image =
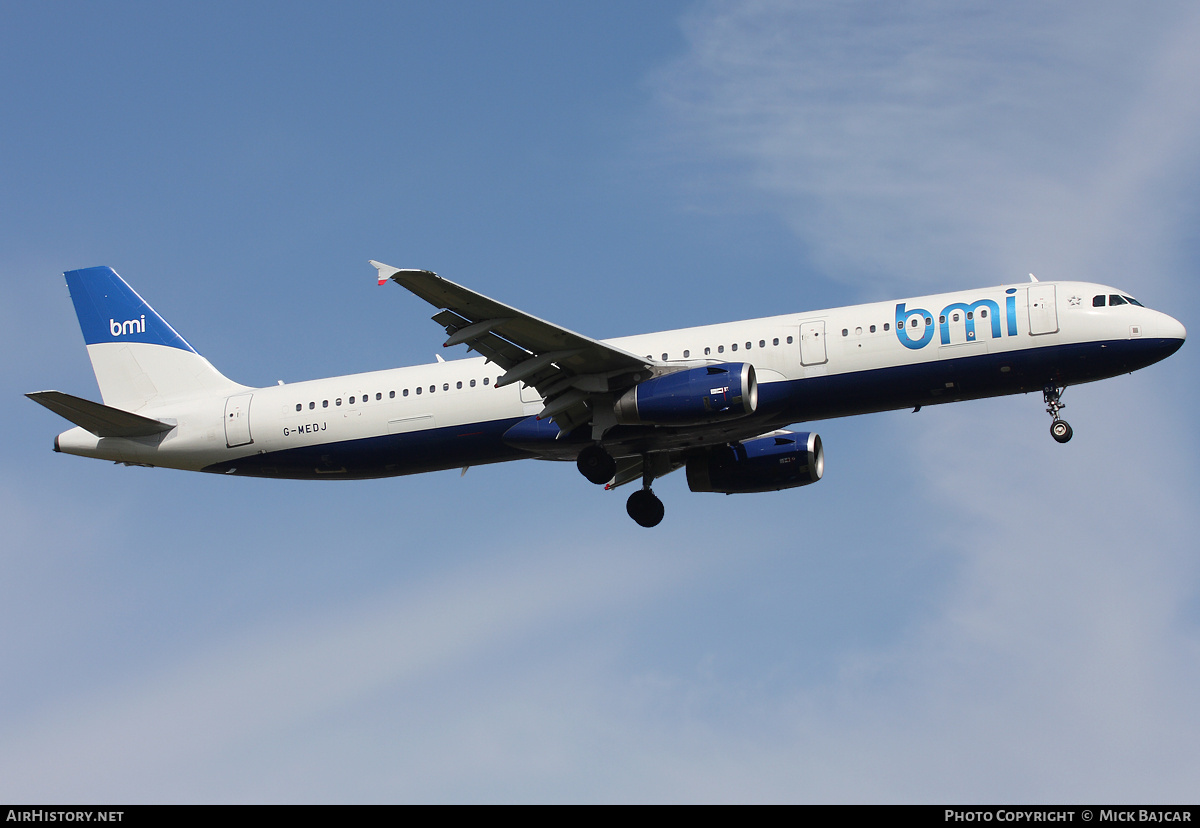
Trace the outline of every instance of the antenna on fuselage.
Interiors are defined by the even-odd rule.
[[[1037,282],[1039,281],[1036,276],[1032,273],[1029,273],[1029,275],[1031,282]]]

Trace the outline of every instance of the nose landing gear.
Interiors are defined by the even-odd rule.
[[[1061,395],[1066,389],[1052,384],[1044,387],[1043,394],[1047,412],[1052,416],[1051,433],[1054,440],[1060,443],[1067,443],[1073,437],[1073,430],[1067,422],[1059,417],[1059,412],[1066,406],[1061,403]]]

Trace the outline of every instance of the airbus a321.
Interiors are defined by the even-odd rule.
[[[380,286],[391,280],[437,308],[433,320],[446,330],[445,347],[464,346],[478,357],[259,388],[243,386],[224,377],[108,266],[64,273],[104,404],[52,390],[27,395],[77,426],[55,437],[54,451],[136,465],[272,478],[339,480],[388,477],[528,458],[574,461],[585,479],[609,489],[640,482],[627,501],[627,513],[642,527],[658,525],[665,509],[651,487],[655,479],[683,467],[692,492],[753,493],[805,486],[822,478],[825,454],[817,433],[786,430],[789,425],[837,417],[1040,390],[1055,441],[1068,442],[1073,430],[1060,416],[1064,388],[1129,372],[1164,359],[1181,347],[1187,333],[1180,321],[1143,305],[1123,290],[1091,283],[1039,281],[603,340],[593,339],[515,309],[427,271],[395,268],[374,261]]]

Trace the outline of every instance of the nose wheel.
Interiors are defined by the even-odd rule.
[[[1058,443],[1066,443],[1072,438],[1073,434],[1072,427],[1065,421],[1057,419],[1052,422],[1051,429],[1052,436]]]
[[[1046,411],[1053,417],[1050,429],[1053,439],[1059,443],[1065,443],[1071,440],[1073,433],[1072,427],[1064,420],[1060,418],[1059,413],[1065,405],[1061,403],[1061,396],[1065,388],[1054,385],[1046,385],[1043,390],[1044,400],[1046,404]]]

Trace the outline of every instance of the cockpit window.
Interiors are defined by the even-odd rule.
[[[1128,296],[1123,296],[1123,298],[1131,304],[1140,307],[1145,307],[1140,302],[1132,297]]]
[[[1093,307],[1106,307],[1106,299],[1105,295],[1097,295],[1093,297]]]
[[[1120,305],[1127,304],[1126,300],[1119,295],[1114,294],[1109,296],[1109,306],[1115,306]]]

